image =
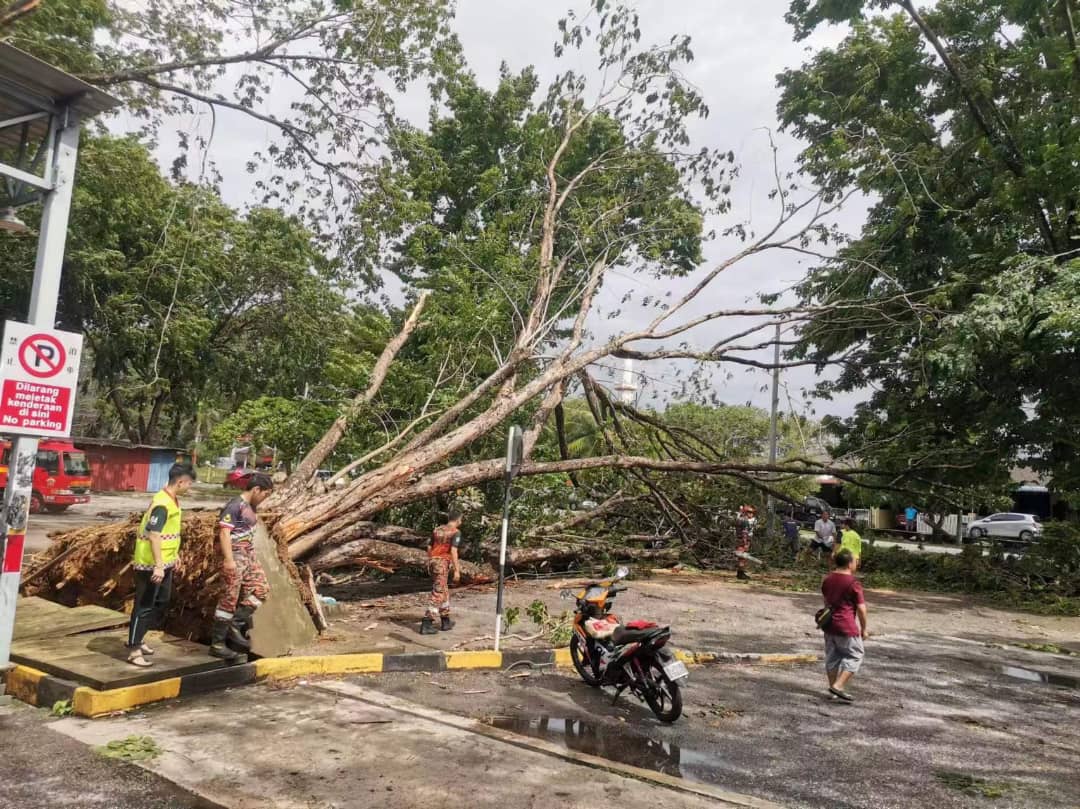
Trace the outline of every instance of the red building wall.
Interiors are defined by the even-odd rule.
[[[134,448],[86,445],[76,441],[76,445],[85,451],[92,471],[92,487],[94,491],[147,491],[151,462],[151,451],[147,448]]]

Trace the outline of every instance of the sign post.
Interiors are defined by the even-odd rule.
[[[496,619],[494,649],[499,652],[501,638],[503,611],[503,601],[506,557],[510,511],[512,496],[512,483],[521,465],[523,452],[523,441],[521,428],[515,425],[510,427],[507,440],[506,463],[504,473],[504,501],[501,531],[496,608]]]
[[[42,196],[42,215],[27,324],[8,322],[5,326],[3,351],[0,360],[0,397],[0,432],[16,434],[8,461],[9,470],[0,521],[0,672],[9,665],[29,509],[39,436],[65,436],[69,434],[82,337],[54,330],[77,156],[80,127],[78,116],[70,112],[54,122],[49,134],[54,140],[51,164],[47,167],[50,187]],[[75,347],[74,356],[62,352]],[[67,343],[67,337],[77,338],[77,342]]]

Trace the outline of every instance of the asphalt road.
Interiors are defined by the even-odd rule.
[[[3,763],[3,773],[0,777],[0,809],[213,809],[225,809],[220,805],[204,799],[145,769],[98,755],[92,748],[51,730],[45,713],[16,702],[0,707],[0,759]]]
[[[530,747],[532,738],[565,751],[649,770],[694,785],[801,809],[973,809],[977,807],[1075,809],[1080,791],[1080,666],[1076,658],[998,647],[961,639],[897,634],[870,639],[864,669],[851,688],[857,699],[850,705],[829,700],[820,666],[718,665],[692,668],[684,716],[672,726],[660,725],[642,704],[587,687],[570,671],[401,673],[242,688],[178,701],[100,720],[63,719],[28,733],[21,727],[1,726],[0,761],[15,750],[18,774],[31,788],[32,801],[1,806],[128,806],[127,768],[97,775],[83,768],[86,756],[57,746],[52,730],[93,746],[134,735],[149,735],[167,752],[141,766],[229,809],[325,809],[369,805],[389,809],[552,807],[575,809],[615,802],[630,809],[724,805],[665,785],[590,766]],[[79,802],[78,787],[90,776],[94,797],[118,790],[116,802]],[[477,729],[475,721],[515,736],[494,739]],[[192,806],[146,801],[138,806]]]
[[[669,727],[661,724],[631,696],[612,706],[610,694],[590,689],[570,673],[555,672],[518,679],[495,673],[396,674],[365,678],[365,685],[417,702],[493,722],[496,726],[563,744],[570,748],[771,800],[793,808],[985,807],[987,793],[1001,793],[994,807],[1077,807],[1080,794],[1080,665],[1075,659],[945,639],[897,635],[868,640],[867,663],[851,687],[858,700],[850,706],[829,699],[821,666],[767,667],[729,665],[693,668],[686,693],[685,717]],[[1061,685],[1042,683],[1038,672],[1053,673]]]

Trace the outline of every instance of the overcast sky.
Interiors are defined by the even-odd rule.
[[[712,114],[693,128],[694,145],[733,150],[743,171],[733,193],[732,214],[708,225],[719,229],[739,219],[762,222],[775,207],[766,197],[772,185],[773,164],[766,128],[776,131],[776,73],[806,61],[808,49],[835,42],[843,32],[835,29],[808,43],[794,43],[783,17],[789,0],[683,0],[677,3],[661,0],[641,0],[637,3],[645,40],[665,41],[673,34],[690,33],[696,59],[685,73],[704,95]],[[514,71],[533,64],[543,85],[567,63],[555,61],[552,46],[557,34],[556,23],[571,4],[530,0],[459,0],[455,26],[469,63],[483,85],[494,86],[502,61]],[[267,125],[227,112],[220,113],[210,158],[223,176],[222,193],[228,203],[244,207],[252,198],[253,177],[243,170],[251,152],[264,149],[276,136]],[[695,312],[751,303],[757,294],[788,288],[807,269],[791,253],[757,257],[725,275]],[[646,314],[625,309],[621,319],[607,320],[627,290],[662,292],[660,281],[609,275],[599,302],[593,332],[602,337],[608,329],[627,327]],[[721,400],[734,404],[748,403],[769,407],[768,372],[734,368],[713,373],[713,383]],[[802,396],[816,381],[810,368],[784,371],[781,408],[811,413]],[[650,402],[654,393],[667,400],[678,390],[674,367],[654,365],[638,369],[646,376],[642,402]],[[419,89],[402,100],[400,110],[420,125],[425,122],[430,100]],[[783,168],[794,168],[800,145],[790,138],[775,133]],[[734,242],[710,242],[703,271],[739,248]],[[731,331],[731,325],[696,330],[691,343],[703,348]],[[848,414],[859,397],[813,405],[815,414]],[[854,205],[840,214],[839,224],[850,233],[857,230],[863,215],[862,205]],[[207,117],[179,123],[181,129],[207,131]],[[172,160],[170,144],[164,142],[159,156],[165,166]],[[693,284],[693,277],[672,284],[675,294]],[[129,123],[121,117],[116,128],[124,129]],[[589,70],[588,63],[569,65]]]

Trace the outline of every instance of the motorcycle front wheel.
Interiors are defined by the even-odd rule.
[[[650,708],[662,723],[673,723],[681,716],[683,705],[680,687],[678,683],[668,679],[663,670],[662,663],[655,657],[648,662],[645,671],[647,681],[644,696]]]
[[[575,632],[571,637],[570,646],[570,655],[574,667],[584,682],[591,687],[600,687],[600,679],[595,673],[591,659],[587,660],[583,641],[580,635]]]

